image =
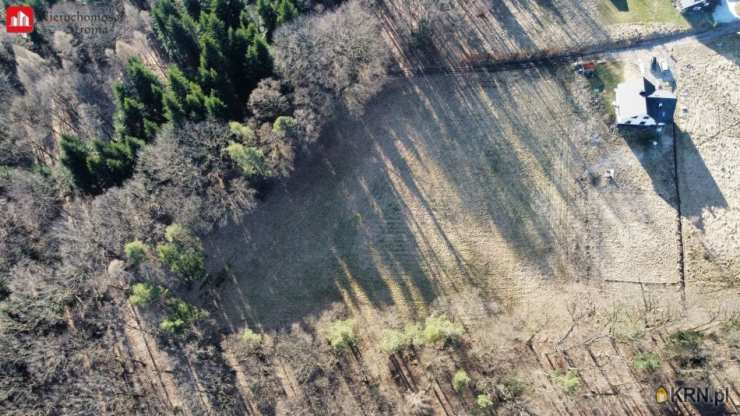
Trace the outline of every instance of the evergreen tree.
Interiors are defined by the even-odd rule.
[[[279,4],[277,5],[276,12],[277,17],[276,20],[277,25],[281,25],[288,22],[294,18],[298,16],[299,12],[292,0],[280,0]]]
[[[187,72],[194,71],[198,66],[200,53],[198,39],[198,29],[197,20],[201,12],[199,0],[187,0],[184,6],[176,0],[163,0],[156,2],[152,10],[152,19],[154,32],[169,56]]]
[[[197,83],[191,81],[175,66],[169,67],[168,78],[168,85],[167,90],[164,96],[164,105],[167,116],[170,120],[177,124],[187,120],[198,122],[204,120],[207,115],[206,102],[207,98],[203,93],[200,87]]]
[[[222,48],[216,36],[211,33],[207,33],[201,36],[201,46],[202,52],[200,58],[200,64],[198,72],[201,86],[204,90],[217,95],[221,98],[225,98],[231,91],[228,78],[225,70],[227,62],[223,54]]]
[[[113,186],[120,186],[126,180],[133,175],[138,151],[145,143],[139,139],[131,137],[127,137],[121,140],[116,140],[107,142],[96,140],[93,144],[95,151],[88,158],[87,163],[89,171],[94,175],[97,181],[97,191],[102,191]]]
[[[257,0],[256,4],[257,14],[260,16],[261,22],[264,28],[265,32],[270,39],[273,32],[277,26],[277,15],[273,6],[271,0]]]
[[[210,8],[211,13],[219,18],[226,28],[236,28],[240,26],[241,22],[241,16],[242,12],[245,8],[245,5],[242,0],[212,0]]]
[[[183,0],[184,7],[188,13],[193,19],[197,21],[203,8],[200,0]]]
[[[251,80],[248,84],[250,93],[255,88],[257,84],[261,79],[269,77],[273,72],[273,62],[266,39],[260,35],[255,35],[250,46],[247,51],[247,62],[248,66],[247,73],[251,75]]]
[[[64,135],[61,139],[60,145],[62,150],[61,163],[70,171],[74,185],[86,193],[93,193],[96,189],[95,182],[95,178],[88,168],[87,161],[92,150],[87,146],[78,138]]]
[[[94,140],[91,147],[86,145],[78,138],[69,136],[62,136],[61,146],[63,151],[61,163],[68,168],[72,176],[73,182],[84,193],[96,195],[113,186],[119,186],[132,175],[135,167],[137,152],[145,142],[132,137],[127,137],[120,140],[106,141]]]
[[[150,71],[138,59],[134,58],[129,61],[123,81],[114,87],[117,108],[116,121],[116,130],[120,138],[131,136],[150,142],[154,137],[160,125],[165,122],[163,106],[163,87],[155,75]]]

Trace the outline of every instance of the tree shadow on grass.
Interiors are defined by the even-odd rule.
[[[355,308],[370,305],[379,310],[392,305],[404,319],[421,319],[438,296],[472,287],[485,289],[487,268],[493,254],[478,245],[478,239],[504,245],[540,276],[558,276],[565,260],[559,247],[562,232],[554,224],[562,213],[558,201],[568,198],[570,190],[564,187],[579,168],[561,167],[563,146],[568,147],[568,132],[558,125],[564,92],[547,71],[524,75],[518,84],[506,85],[507,77],[475,81],[455,76],[397,82],[380,97],[362,120],[336,123],[323,139],[320,149],[296,168],[298,173],[270,193],[245,223],[220,230],[206,241],[212,270],[228,269],[226,283],[218,290],[216,301],[228,326],[239,327],[245,322],[265,329],[282,328],[323,312],[333,302],[344,302]],[[546,94],[550,103],[539,108],[553,124],[542,123],[543,116],[524,110],[532,94]],[[497,83],[497,88],[485,87],[486,93],[479,91],[481,81]],[[527,172],[533,169],[544,174],[544,181],[537,180]],[[548,87],[537,92],[530,82]],[[552,191],[559,196],[552,200],[548,195]],[[498,234],[506,243],[495,242]],[[490,112],[494,101],[497,113]]]
[[[686,218],[692,221],[698,228],[703,230],[702,216],[705,210],[711,210],[719,208],[726,208],[728,204],[691,137],[677,127],[661,136],[652,132],[644,132],[629,130],[622,130],[624,139],[649,176],[657,194]]]
[[[378,3],[378,9],[382,24],[404,66],[418,71],[422,69],[459,68],[474,64],[518,60],[533,56],[538,57],[574,49],[586,48],[591,45],[611,40],[609,34],[591,7],[581,1],[523,0],[512,2],[486,0],[427,2],[384,0]],[[430,48],[426,51],[415,50],[407,45],[415,45],[412,39],[422,21],[427,26]]]

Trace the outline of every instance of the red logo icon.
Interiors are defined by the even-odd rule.
[[[28,6],[8,6],[6,9],[6,28],[8,33],[29,33],[33,31],[34,15],[32,7]]]

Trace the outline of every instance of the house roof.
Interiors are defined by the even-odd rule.
[[[648,127],[672,122],[676,104],[676,97],[672,92],[658,89],[646,78],[641,77],[628,80],[618,85],[615,93],[616,97],[615,107],[617,123],[621,125],[644,126]]]
[[[640,77],[626,81],[618,85],[616,92],[616,106],[615,104],[617,124],[651,125],[655,124],[651,117],[647,116],[647,106],[645,98],[640,94],[643,90],[643,81]]]
[[[709,0],[679,0],[679,6],[681,10],[686,10],[696,6],[706,6],[710,4],[712,2]]]

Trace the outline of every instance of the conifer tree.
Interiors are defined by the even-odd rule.
[[[198,39],[198,29],[197,20],[201,12],[199,0],[187,0],[184,6],[176,0],[163,0],[156,2],[152,10],[152,19],[154,32],[169,56],[187,72],[194,71],[198,66],[200,53]]]
[[[87,163],[88,158],[92,150],[82,142],[79,138],[65,135],[61,139],[60,145],[62,150],[61,163],[70,171],[74,185],[86,193],[92,193],[96,189],[95,182],[95,178],[88,168]]]
[[[269,40],[273,32],[277,26],[277,15],[273,6],[271,0],[257,0],[256,5],[257,13],[260,17],[261,21]]]
[[[199,85],[189,80],[182,71],[175,66],[171,66],[168,72],[168,86],[163,98],[165,109],[168,119],[177,124],[179,124],[187,120],[196,122],[204,120],[207,116],[206,101],[207,97],[203,93]]]
[[[114,92],[117,106],[116,121],[116,130],[120,138],[131,136],[150,142],[154,137],[160,125],[166,121],[164,115],[162,102],[163,88],[156,76],[144,66],[142,62],[136,58],[132,58],[127,66],[123,81],[114,87]]]
[[[277,17],[276,21],[277,25],[281,25],[288,22],[299,15],[298,11],[295,5],[292,0],[280,0],[277,6],[276,11]]]

